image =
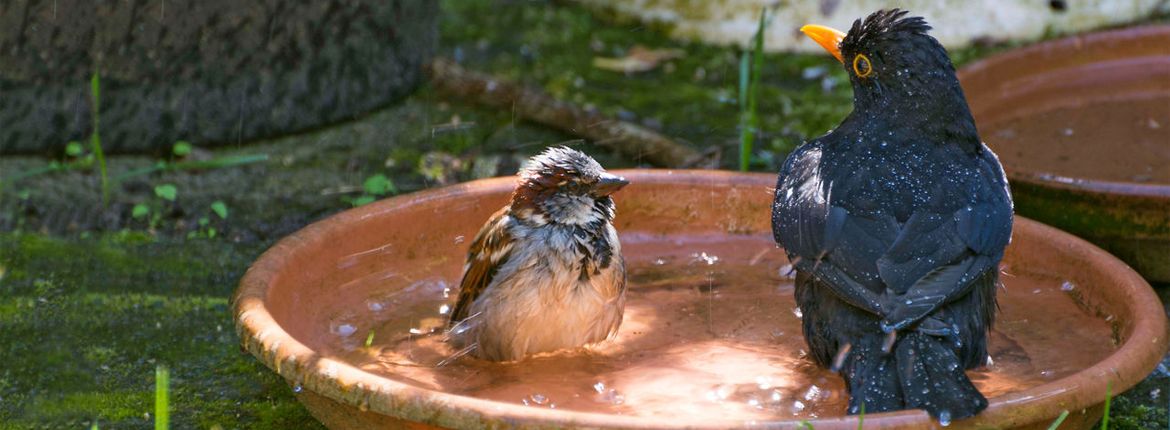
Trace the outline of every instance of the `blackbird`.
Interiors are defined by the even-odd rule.
[[[802,329],[813,361],[842,375],[850,395],[848,414],[922,408],[943,424],[979,413],[988,403],[964,373],[987,362],[987,335],[995,317],[998,265],[1011,236],[1013,209],[1006,178],[996,155],[982,143],[952,65],[944,48],[926,32],[931,28],[921,17],[908,17],[906,10],[882,10],[854,22],[848,34],[813,24],[800,29],[842,62],[853,88],[853,110],[837,128],[800,146],[789,155],[779,174],[772,219],[774,238],[786,251],[796,273],[795,297],[802,314]]]

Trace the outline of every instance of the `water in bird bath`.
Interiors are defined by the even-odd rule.
[[[689,422],[703,418],[782,419],[841,415],[848,400],[840,378],[814,365],[804,354],[805,348],[784,255],[767,236],[670,236],[626,235],[622,237],[630,278],[625,322],[614,339],[585,349],[548,354],[513,363],[490,363],[464,357],[437,367],[454,352],[439,335],[457,290],[458,274],[447,269],[432,277],[376,272],[345,283],[340,290],[353,299],[322,313],[329,320],[311,322],[331,330],[323,345],[311,345],[323,355],[338,358],[368,372],[429,389],[537,407],[645,416]],[[992,397],[1060,378],[1095,363],[1115,348],[1110,323],[1080,307],[1075,300],[1076,286],[1057,277],[1037,275],[1006,267],[1005,289],[1000,291],[1001,314],[991,339],[992,366],[970,373],[980,390]]]
[[[1170,94],[1145,98],[1097,102],[1058,108],[989,124],[981,130],[984,137],[1000,156],[1007,168],[1051,175],[1051,179],[1073,181],[1081,179],[1160,184],[1170,184]]]

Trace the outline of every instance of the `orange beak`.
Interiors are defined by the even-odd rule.
[[[847,34],[832,28],[819,25],[810,24],[800,28],[800,31],[815,41],[839,61],[843,63],[843,58],[839,48],[840,43]]]

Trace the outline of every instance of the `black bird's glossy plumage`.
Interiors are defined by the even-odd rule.
[[[943,47],[925,32],[931,28],[921,19],[896,10],[879,12],[856,22],[839,45],[854,91],[854,110],[836,130],[802,145],[789,156],[780,173],[773,210],[773,230],[776,241],[785,248],[796,269],[796,300],[802,311],[804,333],[813,359],[820,365],[836,369],[847,382],[851,396],[849,413],[858,413],[863,403],[867,413],[920,407],[943,421],[978,414],[988,403],[963,372],[987,362],[986,336],[994,319],[998,264],[1011,235],[1012,205],[1003,170],[996,156],[981,142],[953,67]],[[865,55],[873,71],[863,77],[854,72],[851,63],[858,54]]]

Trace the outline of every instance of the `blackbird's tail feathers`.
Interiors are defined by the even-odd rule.
[[[866,336],[851,346],[851,351],[841,374],[845,380],[850,394],[848,414],[857,414],[861,412],[863,403],[866,413],[884,412],[903,409],[903,401],[897,373],[895,358],[893,354],[882,353],[882,336]]]
[[[927,410],[932,416],[944,423],[957,419],[973,416],[987,407],[988,401],[977,389],[966,375],[964,367],[957,356],[944,340],[917,332],[907,332],[902,334],[895,351],[898,378],[904,398],[905,408],[918,408]]]
[[[883,352],[884,335],[867,336],[852,345],[841,371],[850,392],[849,414],[859,414],[864,403],[865,413],[871,413],[909,409],[925,409],[931,416],[944,422],[973,416],[987,407],[987,401],[967,377],[960,361],[945,340],[924,334],[910,331],[900,333],[892,352]]]

